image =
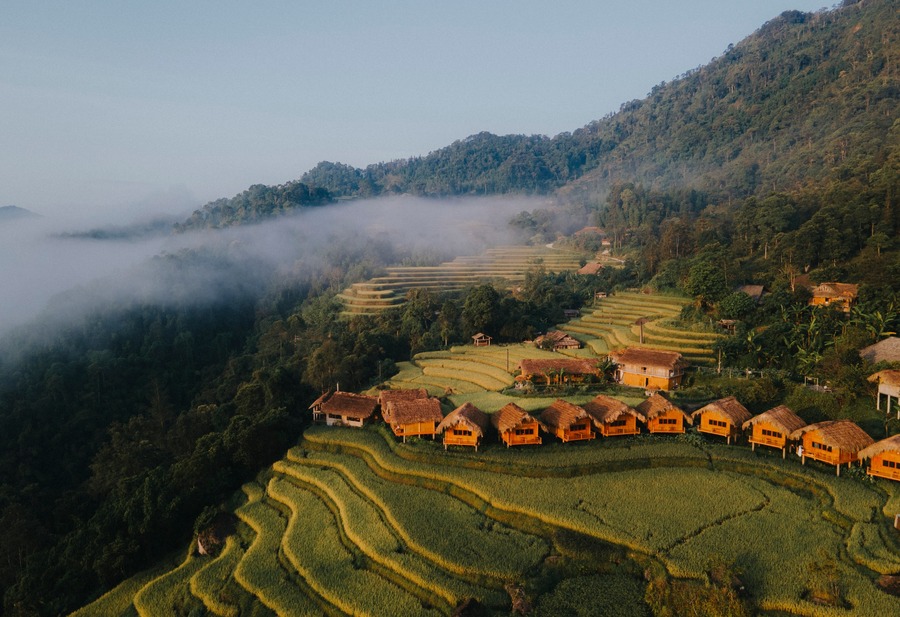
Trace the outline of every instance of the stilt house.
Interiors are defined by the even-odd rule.
[[[615,381],[624,385],[648,389],[673,390],[680,386],[687,363],[680,353],[672,351],[641,348],[629,348],[609,353],[609,359],[616,364]]]
[[[645,417],[635,409],[614,398],[600,394],[590,401],[584,404],[584,408],[595,422],[603,436],[634,435],[641,433],[637,424],[637,420],[646,421]]]
[[[585,409],[561,399],[558,399],[543,411],[540,417],[541,421],[547,428],[548,432],[552,433],[564,442],[595,439],[592,429],[592,419]]]
[[[877,392],[876,405],[877,409],[888,415],[895,411],[899,420],[900,418],[900,370],[882,370],[868,377],[868,381],[878,384]]]
[[[649,398],[639,404],[635,408],[646,420],[648,432],[655,433],[681,434],[685,432],[685,424],[692,425],[692,418],[681,409],[664,396],[658,393],[653,393]]]
[[[847,283],[829,282],[814,286],[811,290],[811,297],[809,301],[809,305],[814,306],[828,306],[835,305],[841,308],[842,312],[849,313],[852,305],[855,301],[858,295],[858,285]]]
[[[542,440],[539,431],[547,429],[540,422],[523,409],[514,403],[509,403],[491,415],[491,422],[497,430],[501,440],[508,447],[518,445],[541,444]]]
[[[400,400],[388,402],[382,409],[383,418],[391,427],[395,435],[402,437],[405,443],[407,436],[429,436],[433,439],[437,428],[443,420],[439,399],[431,397],[407,400]]]
[[[743,430],[753,428],[748,440],[751,444],[751,449],[755,451],[755,444],[781,449],[783,459],[786,455],[788,436],[807,425],[805,421],[783,404],[747,420],[742,426]]]
[[[699,432],[726,437],[727,442],[729,445],[732,439],[737,439],[743,423],[751,419],[751,413],[732,396],[714,401],[692,413],[692,418],[700,421]]]
[[[900,481],[900,434],[879,441],[859,451],[858,455],[860,460],[871,459],[867,473],[872,476]]]
[[[314,421],[324,421],[328,426],[337,425],[355,427],[361,427],[373,417],[377,404],[377,399],[373,397],[349,392],[338,391],[333,393],[329,392],[324,394],[311,405]]]
[[[793,432],[789,438],[794,440],[801,439],[802,450],[798,449],[802,463],[808,458],[836,466],[836,474],[840,475],[840,466],[845,463],[849,466],[853,462],[858,460],[858,453],[874,443],[874,440],[857,425],[850,420],[834,420],[808,425]]]
[[[444,418],[437,428],[437,433],[442,434],[445,451],[449,445],[469,446],[477,450],[491,421],[488,415],[472,404],[467,402],[454,410]]]

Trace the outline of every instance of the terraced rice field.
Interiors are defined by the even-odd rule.
[[[413,289],[427,289],[435,291],[459,290],[485,282],[500,281],[511,283],[522,282],[528,269],[541,265],[547,270],[555,272],[578,269],[583,255],[570,251],[546,247],[518,246],[491,248],[482,255],[459,257],[450,262],[428,267],[399,266],[388,268],[385,276],[377,277],[365,282],[354,284],[338,296],[346,306],[345,315],[371,314],[404,304],[407,291]]]
[[[444,452],[421,444],[400,444],[384,429],[361,430],[318,426],[307,430],[303,441],[267,473],[263,483],[247,485],[248,502],[237,511],[240,529],[217,558],[190,556],[180,565],[143,583],[127,606],[109,600],[137,587],[133,581],[78,613],[113,615],[210,615],[447,615],[464,598],[475,597],[497,614],[509,614],[508,582],[523,584],[542,614],[553,614],[568,602],[583,602],[566,593],[589,573],[592,583],[614,595],[603,602],[622,609],[615,614],[644,615],[642,568],[652,560],[674,576],[703,580],[715,562],[735,563],[760,609],[812,616],[896,615],[900,600],[882,592],[872,583],[876,572],[900,573],[900,544],[881,511],[898,491],[823,473],[777,456],[721,445],[698,445],[675,439],[640,439],[552,445],[526,451],[489,446],[481,452]],[[808,600],[811,582],[824,565],[839,579],[841,606],[822,606]],[[611,543],[605,557],[591,556],[587,569],[566,551],[565,534]],[[625,567],[632,559],[643,566]]]
[[[709,365],[716,361],[711,347],[722,335],[714,333],[689,330],[677,327],[673,323],[689,300],[670,296],[629,293],[619,293],[598,301],[591,311],[582,311],[582,316],[558,327],[581,341],[600,356],[614,349],[638,346],[659,349],[678,351],[692,364]],[[649,320],[643,325],[643,345],[640,341],[640,326],[634,323],[641,318]]]

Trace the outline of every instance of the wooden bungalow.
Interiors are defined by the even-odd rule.
[[[551,330],[545,334],[537,337],[534,341],[535,346],[541,348],[551,349],[555,351],[563,349],[580,349],[582,345],[580,341],[560,330]]]
[[[805,421],[783,404],[754,417],[743,423],[742,428],[746,430],[752,427],[752,431],[748,440],[751,444],[751,449],[755,451],[755,444],[781,449],[783,459],[786,456],[788,437],[795,431],[807,425]]]
[[[635,435],[640,433],[640,429],[637,424],[637,420],[646,421],[645,416],[635,409],[614,398],[600,394],[583,406],[595,423],[604,437],[623,435]]]
[[[475,347],[486,346],[490,346],[493,338],[483,333],[478,333],[472,336],[473,344]]]
[[[467,402],[448,414],[437,427],[437,433],[443,434],[443,442],[445,450],[451,445],[475,447],[476,453],[490,423],[489,416],[471,403]]]
[[[603,265],[597,262],[588,262],[577,271],[577,274],[582,275],[586,275],[590,276],[599,274],[603,269]]]
[[[430,435],[433,439],[437,428],[443,420],[439,399],[432,397],[407,400],[390,401],[382,409],[382,414],[386,423],[390,425],[395,435],[402,437],[404,442],[408,436],[419,436]]]
[[[600,372],[594,360],[566,358],[554,359],[521,359],[519,366],[521,373],[515,380],[520,381],[531,381],[535,383],[551,384],[580,383],[599,376]]]
[[[878,384],[876,399],[876,408],[886,414],[896,411],[898,420],[900,417],[900,370],[884,370],[873,374],[867,380]]]
[[[879,441],[859,451],[858,456],[860,460],[871,459],[867,473],[872,476],[900,481],[900,433]]]
[[[688,364],[679,352],[642,348],[628,348],[624,350],[613,351],[609,355],[609,359],[617,365],[615,375],[616,382],[624,385],[648,389],[671,390],[676,389],[682,382],[684,371]]]
[[[635,408],[646,420],[648,432],[655,433],[681,434],[685,432],[685,424],[692,425],[692,417],[659,393],[653,393],[649,398],[639,404]]]
[[[310,407],[313,413],[313,422],[319,422],[324,421],[328,426],[338,425],[342,426],[361,427],[373,417],[377,404],[377,398],[349,392],[338,391],[336,392],[327,392],[318,398]]]
[[[807,457],[836,466],[836,472],[839,476],[841,464],[847,463],[848,466],[858,459],[858,453],[874,443],[873,439],[853,422],[848,420],[832,420],[805,426],[791,433],[790,439],[794,440],[801,439],[802,443],[798,448],[798,452],[804,465]]]
[[[727,442],[729,445],[733,437],[737,439],[742,425],[752,417],[749,411],[737,401],[736,397],[731,396],[714,401],[692,413],[692,419],[700,419],[699,432],[726,437]]]
[[[849,313],[852,305],[855,301],[858,295],[858,285],[847,283],[828,282],[820,284],[811,288],[812,296],[809,301],[809,305],[814,306],[829,306],[834,305],[840,307],[843,312]]]
[[[539,432],[547,429],[540,422],[523,409],[514,403],[509,403],[491,415],[491,422],[497,430],[501,440],[507,447],[519,445],[542,444],[542,439]]]
[[[541,422],[547,427],[547,431],[555,435],[564,442],[595,439],[592,429],[592,418],[585,409],[561,399],[557,399],[540,414]]]

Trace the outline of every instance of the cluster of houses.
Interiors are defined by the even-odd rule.
[[[835,466],[838,476],[842,465],[871,459],[868,474],[900,481],[900,434],[876,442],[852,421],[838,420],[808,424],[783,404],[754,417],[734,396],[716,400],[688,414],[658,391],[634,407],[601,393],[581,406],[559,399],[536,415],[511,402],[491,415],[466,402],[444,417],[438,398],[429,396],[426,389],[381,390],[377,397],[341,391],[325,393],[310,405],[314,421],[334,425],[360,427],[380,416],[396,436],[405,440],[411,436],[441,436],[445,449],[452,446],[480,447],[492,426],[499,441],[509,447],[541,444],[545,436],[551,435],[564,443],[606,437],[636,435],[645,430],[650,433],[675,434],[684,433],[687,426],[696,424],[699,432],[724,438],[729,444],[745,433],[753,450],[757,445],[780,449],[783,457],[793,447],[803,463],[810,459]]]

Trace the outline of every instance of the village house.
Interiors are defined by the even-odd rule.
[[[739,286],[736,289],[737,292],[742,292],[748,295],[753,300],[755,304],[759,304],[765,292],[763,285],[756,285],[748,284]]]
[[[414,400],[428,397],[428,391],[424,388],[419,388],[415,389],[394,389],[380,390],[378,396],[378,402],[382,410],[382,412],[389,402]]]
[[[517,382],[529,381],[535,383],[542,383],[546,385],[572,383],[583,383],[599,376],[600,372],[594,360],[565,358],[558,359],[522,359],[519,365],[520,375],[515,378]]]
[[[788,437],[793,440],[802,440],[797,452],[801,457],[802,464],[808,458],[836,466],[836,473],[840,476],[840,466],[845,463],[849,466],[858,459],[858,453],[874,443],[874,440],[852,421],[846,420],[832,420],[806,426],[795,431]]]
[[[472,336],[473,346],[478,347],[491,345],[492,337],[480,332]]]
[[[560,399],[559,398],[541,413],[541,422],[546,426],[548,431],[564,442],[595,439],[595,436],[591,428],[591,418],[585,409],[581,407]]]
[[[876,397],[876,408],[886,414],[890,414],[896,410],[898,420],[900,417],[900,369],[894,369],[880,371],[870,376],[868,381],[878,384]]]
[[[751,414],[744,406],[739,403],[735,397],[731,396],[711,402],[692,413],[692,418],[700,421],[698,430],[703,433],[726,437],[727,443],[730,444],[732,438],[737,439],[742,424],[751,419]]]
[[[467,402],[458,407],[444,418],[437,428],[437,433],[443,435],[443,442],[445,450],[451,445],[475,447],[476,453],[490,422],[489,416],[471,403]]]
[[[389,425],[396,436],[401,437],[405,443],[407,436],[429,436],[433,439],[437,429],[443,419],[443,415],[439,400],[433,397],[428,397],[409,400],[397,400],[389,402],[382,409],[382,414],[385,422]]]
[[[830,282],[820,284],[811,288],[812,296],[809,301],[809,305],[814,306],[829,306],[833,305],[838,306],[846,313],[850,312],[851,306],[855,301],[858,295],[858,285],[854,284]]]
[[[603,266],[599,263],[595,262],[588,262],[577,271],[577,274],[582,275],[586,275],[590,276],[599,274],[603,270]]]
[[[558,330],[551,330],[545,334],[537,337],[534,341],[534,345],[540,348],[556,350],[567,349],[577,349],[581,348],[581,342],[562,331]]]
[[[312,411],[314,423],[323,421],[330,426],[337,425],[355,427],[361,427],[373,416],[378,403],[377,398],[349,392],[337,391],[333,393],[329,391],[318,398],[309,407]]]
[[[872,476],[900,481],[900,433],[879,441],[859,451],[858,456],[860,460],[871,459],[867,473]]]
[[[692,418],[664,396],[655,392],[647,399],[634,408],[644,416],[647,426],[648,432],[655,433],[680,434],[685,432],[685,424],[692,425]]]
[[[616,364],[615,381],[624,385],[657,390],[673,390],[680,386],[684,375],[684,370],[688,364],[679,352],[642,348],[628,348],[624,350],[613,351],[609,355],[609,359]]]
[[[507,447],[519,445],[538,445],[543,442],[538,431],[547,429],[540,422],[523,409],[514,403],[509,403],[491,415],[491,422],[498,432],[501,440]]]
[[[752,432],[748,440],[751,444],[751,449],[755,451],[755,444],[776,448],[782,450],[782,458],[786,457],[788,436],[797,430],[804,427],[807,423],[786,406],[780,405],[750,419],[743,423],[742,428],[746,430],[752,427]]]
[[[640,433],[640,429],[637,425],[637,420],[646,421],[645,417],[637,410],[614,398],[601,394],[596,396],[590,401],[584,404],[584,408],[600,430],[601,434],[605,437],[620,435],[636,435]]]

